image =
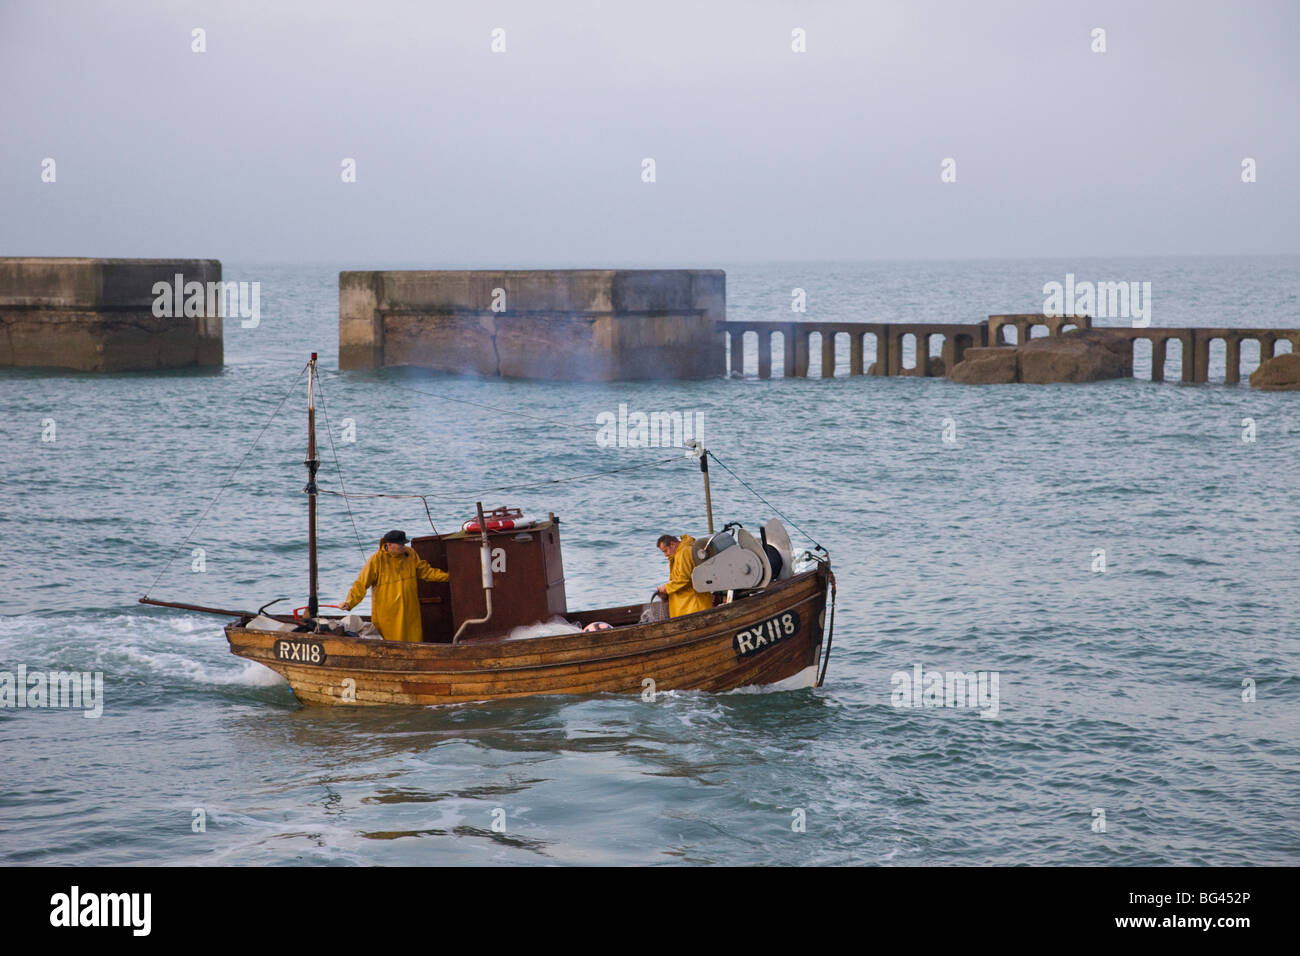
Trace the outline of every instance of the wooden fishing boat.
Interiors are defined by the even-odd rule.
[[[815,686],[822,654],[828,570],[819,567],[784,581],[755,596],[659,623],[636,624],[643,607],[639,604],[567,615],[574,623],[619,622],[612,629],[512,640],[496,635],[474,637],[458,643],[415,643],[251,629],[246,618],[225,627],[232,653],[260,662],[283,676],[303,703],[411,704],[435,705],[544,694],[649,693],[671,690],[725,691],[748,686],[775,685],[788,688]]]
[[[316,519],[315,354],[309,368],[308,410],[309,596],[305,615],[237,612],[142,598],[142,603],[237,615],[224,629],[232,653],[262,664],[283,676],[302,703],[358,705],[439,705],[549,694],[653,694],[673,690],[719,692],[748,687],[787,689],[822,685],[828,661],[833,625],[835,583],[828,554],[822,549],[795,557],[779,521],[768,521],[761,545],[738,524],[713,533],[706,451],[698,448],[711,534],[697,544],[696,588],[715,592],[713,608],[643,624],[645,605],[640,603],[570,612],[565,598],[557,516],[529,522],[496,520],[479,505],[477,521],[455,532],[414,538],[410,546],[421,558],[451,574],[449,583],[419,583],[423,641],[395,641],[343,632],[345,623],[369,618],[321,615],[317,597],[315,538]],[[603,628],[519,639],[517,628],[539,622],[561,620],[573,628]]]

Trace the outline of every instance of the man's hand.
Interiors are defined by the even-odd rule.
[[[344,610],[351,610],[350,605],[346,602],[341,602],[339,607]]]
[[[667,598],[667,590],[666,585],[662,584],[657,588],[657,592],[660,597]]]

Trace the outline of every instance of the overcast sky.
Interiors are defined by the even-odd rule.
[[[669,264],[691,266],[754,260],[1295,253],[1300,250],[1299,2],[1224,2],[898,2],[668,2],[406,2],[318,0],[227,2],[0,0],[0,255],[189,256],[221,259],[489,266]],[[356,183],[341,182],[343,159],[356,159]],[[206,30],[206,53],[192,53],[192,29]],[[1257,163],[1257,183],[1242,183],[1242,160]],[[945,158],[956,160],[956,183],[940,182]],[[794,29],[806,30],[806,53],[791,50]],[[55,159],[55,183],[41,182],[44,159]],[[492,53],[493,28],[504,29],[505,53]],[[1093,52],[1093,29],[1105,29],[1106,53]],[[655,160],[655,183],[641,181],[644,158]]]

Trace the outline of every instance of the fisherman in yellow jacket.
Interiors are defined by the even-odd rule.
[[[418,581],[443,582],[450,580],[447,572],[431,566],[406,546],[407,536],[399,529],[386,534],[380,542],[379,550],[369,558],[341,606],[347,610],[363,601],[367,588],[372,588],[372,621],[384,639],[400,641],[417,642],[422,641],[422,624],[418,594]]]
[[[658,592],[667,599],[670,618],[712,608],[712,594],[697,591],[693,588],[691,576],[695,566],[693,550],[694,538],[688,535],[681,536],[680,540],[674,536],[666,534],[658,538],[657,547],[669,559],[670,577],[667,583],[659,586]]]

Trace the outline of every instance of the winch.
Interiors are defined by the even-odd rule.
[[[788,535],[780,521],[773,517],[760,528],[762,543],[736,522],[727,524],[722,531],[696,540],[694,551],[695,567],[692,573],[692,587],[700,593],[762,589],[775,580],[787,580],[793,573],[793,549]]]
[[[765,587],[772,579],[771,566],[759,542],[741,526],[728,525],[724,530],[697,540],[694,549],[695,568],[692,573],[692,587],[698,592],[719,592],[733,590],[751,590]]]

